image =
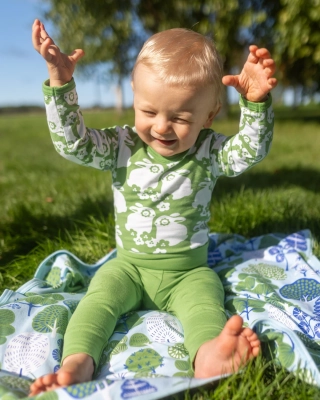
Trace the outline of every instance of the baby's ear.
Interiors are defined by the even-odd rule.
[[[203,126],[205,127],[203,128],[210,128],[215,117],[219,112],[220,110],[220,105],[216,111],[212,111],[210,112],[206,121]]]

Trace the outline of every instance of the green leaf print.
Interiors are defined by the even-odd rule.
[[[268,295],[278,289],[278,286],[275,285],[268,279],[259,275],[249,275],[245,273],[241,273],[237,276],[241,281],[235,286],[235,290],[239,292],[244,291],[249,291],[256,294],[261,295]]]
[[[287,275],[283,269],[283,268],[276,266],[268,264],[262,263],[258,263],[260,264],[249,264],[249,266],[243,269],[243,271],[249,274],[257,274],[269,279],[279,280],[283,280],[286,279]]]
[[[272,341],[278,341],[279,343],[282,342],[283,338],[283,334],[279,332],[271,330],[267,330],[261,334],[260,335],[260,340],[265,342]]]
[[[60,294],[56,293],[52,293],[42,294],[40,295],[32,292],[28,292],[24,294],[28,299],[28,300],[32,299],[32,302],[33,300],[35,304],[47,305],[54,304],[64,299],[64,296]]]
[[[179,343],[172,346],[171,345],[168,349],[168,354],[173,358],[179,359],[187,357],[189,354],[183,343]]]
[[[130,371],[135,372],[143,371],[148,371],[154,373],[156,368],[163,365],[163,357],[153,349],[148,348],[146,349],[142,349],[138,351],[131,354],[128,358],[125,363],[126,368]]]
[[[251,292],[260,295],[264,295],[266,296],[270,294],[270,293],[274,293],[275,289],[274,290],[274,285],[272,285],[264,283],[259,283],[255,288],[251,290]]]
[[[175,366],[178,370],[183,371],[188,371],[190,368],[190,362],[188,361],[180,360],[176,360],[175,362]]]
[[[288,368],[293,364],[295,357],[294,351],[290,345],[285,343],[281,343],[278,347],[279,355],[279,360],[284,367],[287,368]]]
[[[251,277],[246,275],[245,279],[244,276],[246,274],[241,274],[239,275],[239,279],[243,279],[245,280],[241,280],[237,286],[234,288],[238,291],[249,291],[253,289],[256,283],[256,282],[255,278]],[[243,276],[241,277],[240,275],[241,275]]]
[[[64,300],[63,303],[70,309],[71,313],[72,314],[73,314],[78,305],[80,300]]]
[[[79,399],[87,397],[97,391],[96,383],[94,382],[85,382],[87,383],[83,383],[74,385],[64,388],[64,389],[71,397]]]
[[[57,332],[62,335],[64,335],[68,322],[68,312],[66,308],[62,306],[58,305],[53,305],[47,307],[42,311],[37,314],[33,319],[32,326],[35,331],[43,333],[47,333],[52,332],[53,338]]]
[[[37,307],[45,306],[58,303],[59,301],[64,299],[63,295],[52,293],[39,295],[31,292],[27,292],[24,297],[17,300],[20,304],[24,304],[28,305],[29,309],[28,310],[28,316],[30,316],[32,308]]]
[[[124,352],[128,347],[126,343],[128,339],[127,336],[124,336],[120,341],[116,340],[113,340],[108,343],[106,350],[106,352],[109,352],[108,358],[110,359],[113,356],[120,353]]]
[[[136,333],[131,336],[129,341],[129,345],[133,347],[141,347],[145,346],[150,343],[148,337],[145,335],[141,333]]]
[[[6,309],[0,309],[0,345],[4,344],[7,341],[6,337],[14,333],[15,332],[15,328],[11,325],[14,321],[15,319],[15,315],[13,311]]]
[[[251,311],[258,312],[262,312],[266,310],[264,310],[265,302],[263,301],[258,299],[238,298],[234,298],[229,300],[225,303],[226,310],[227,309],[232,313],[239,313],[246,312],[248,315]]]
[[[285,300],[278,296],[278,294],[274,293],[272,293],[272,295],[267,297],[266,299],[266,303],[270,304],[280,309],[281,310],[285,310],[285,306],[283,305],[287,305],[293,307],[297,307],[296,305],[286,300]]]
[[[50,271],[45,280],[48,284],[54,288],[57,288],[61,286],[61,269],[58,267],[53,267]]]

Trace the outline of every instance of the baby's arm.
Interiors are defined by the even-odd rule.
[[[45,82],[42,87],[45,99],[46,112],[48,125],[51,137],[56,150],[62,157],[78,164],[104,170],[112,169],[117,157],[118,141],[118,136],[123,133],[129,135],[129,127],[126,131],[119,127],[115,127],[102,129],[93,129],[86,126],[79,106],[75,83],[73,79],[70,82],[60,87],[49,87]]]
[[[118,141],[118,133],[116,129],[95,130],[86,127],[78,104],[75,83],[72,79],[73,73],[77,62],[84,54],[83,50],[78,49],[69,55],[62,53],[47,33],[43,25],[39,20],[35,20],[32,29],[32,40],[34,48],[39,52],[46,61],[49,74],[50,84],[46,82],[43,85],[48,125],[53,143],[58,153],[65,158],[79,164],[89,166],[100,169],[110,169]]]
[[[72,78],[76,63],[78,62],[80,58],[84,56],[84,51],[80,49],[76,49],[69,55],[62,53],[58,47],[47,33],[42,22],[37,19],[34,22],[32,29],[32,40],[35,50],[39,52],[46,61],[49,74],[50,86],[54,87],[61,86],[69,82]]]
[[[228,75],[223,77],[223,83],[228,86],[232,86],[249,101],[254,102],[261,102],[266,100],[267,95],[277,84],[277,80],[273,76],[275,72],[275,63],[267,49],[263,48],[259,48],[255,45],[251,45],[249,48],[250,52],[248,57],[240,74],[238,75]]]

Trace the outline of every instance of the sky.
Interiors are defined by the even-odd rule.
[[[27,105],[43,105],[43,99],[41,85],[48,77],[45,61],[42,58],[33,48],[31,37],[31,30],[33,22],[36,18],[41,19],[44,8],[43,1],[39,0],[0,0],[0,107]],[[101,83],[98,85],[95,79],[81,78],[76,79],[79,101],[82,107],[89,107],[98,104],[105,107],[115,105],[115,88],[112,83]],[[130,106],[132,103],[132,94],[129,79],[124,84],[125,91],[124,96],[125,105]],[[45,25],[49,35],[52,31],[52,27],[47,21]]]
[[[43,100],[41,86],[44,80],[48,78],[45,62],[39,54],[34,50],[31,39],[31,30],[33,22],[36,18],[41,19],[45,6],[43,0],[0,0],[0,107],[27,105],[43,106]],[[103,107],[115,106],[115,86],[111,83],[102,82],[98,84],[96,79],[81,78],[76,76],[77,89],[79,97],[79,102],[83,108],[99,105]],[[129,77],[124,84],[124,106],[132,106],[132,94]],[[284,101],[288,106],[292,100],[292,93],[285,91]],[[238,96],[232,88],[229,92],[232,102],[237,101]],[[49,35],[53,33],[53,26],[44,20]]]

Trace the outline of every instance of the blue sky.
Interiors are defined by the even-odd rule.
[[[8,106],[29,105],[43,105],[43,100],[41,88],[42,83],[47,77],[47,72],[45,62],[41,57],[33,48],[31,38],[31,29],[34,19],[42,17],[45,2],[41,0],[0,0],[0,107]],[[115,87],[110,83],[100,83],[99,86],[93,78],[92,80],[76,77],[77,87],[79,97],[79,101],[82,107],[89,107],[99,103],[102,106],[115,106]],[[124,88],[125,89],[124,98],[126,106],[131,106],[132,102],[132,95],[129,78],[125,83]],[[292,95],[290,91],[285,91],[284,101],[288,104],[292,101]],[[49,23],[44,21],[47,29],[48,33],[52,34],[54,28]],[[237,101],[237,95],[232,88],[230,92],[232,101]]]
[[[47,72],[45,62],[41,57],[33,48],[31,38],[31,29],[34,19],[41,18],[44,8],[42,0],[0,0],[0,107],[8,106],[27,105],[43,105],[43,100],[41,88],[42,83],[47,77]],[[111,82],[107,87],[106,83],[99,85],[93,80],[83,79],[77,78],[77,87],[80,103],[84,107],[89,107],[99,102],[104,106],[110,106],[114,105],[115,89]],[[132,98],[130,84],[126,81],[125,88],[125,103],[131,106]],[[50,30],[50,23],[45,23],[48,34],[52,32],[52,25]]]

